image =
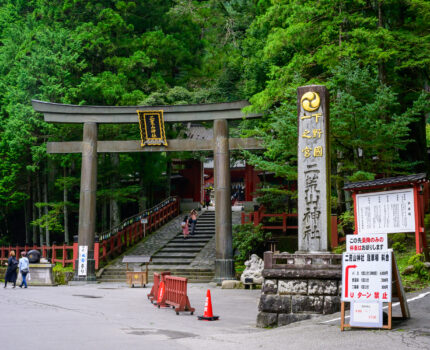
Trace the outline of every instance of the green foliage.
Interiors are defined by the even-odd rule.
[[[331,167],[339,189],[345,181],[368,180],[380,175],[388,176],[426,170],[425,114],[429,113],[428,72],[430,61],[429,7],[426,1],[364,1],[240,0],[217,1],[207,0],[97,1],[66,0],[20,1],[3,0],[0,7],[0,233],[10,239],[10,219],[23,214],[25,203],[39,201],[31,191],[48,177],[49,202],[61,206],[64,188],[74,194],[70,201],[77,205],[76,187],[79,177],[80,155],[47,155],[46,141],[77,141],[82,139],[82,126],[48,124],[31,108],[31,98],[61,103],[105,105],[153,105],[221,102],[248,99],[252,103],[245,111],[263,114],[261,119],[244,119],[240,126],[232,124],[232,134],[260,138],[265,146],[264,151],[242,153],[249,163],[289,181],[297,178],[297,130],[296,87],[309,84],[325,84],[330,91],[331,127],[330,141]],[[167,178],[164,174],[172,157],[189,157],[190,154],[121,155],[118,165],[113,164],[110,154],[99,157],[98,195],[102,203],[115,199],[123,204],[144,199],[152,201],[155,194],[163,192]],[[99,128],[99,140],[137,140],[139,131],[126,125],[104,125]],[[274,212],[287,209],[282,193],[268,189],[261,200]],[[62,213],[56,212],[37,223],[56,229]],[[166,130],[172,139],[180,135],[184,125],[174,124]],[[55,172],[60,166],[70,169],[69,175]]]
[[[64,267],[59,263],[56,263],[56,264],[53,268],[54,283],[61,285],[66,285],[70,279],[74,272],[73,270],[73,266],[68,266]]]
[[[424,264],[424,255],[422,254],[417,254],[409,258],[408,263],[409,265],[413,265],[415,274],[417,275],[419,279],[426,280],[430,279],[430,276],[429,271]]]
[[[344,234],[344,235],[351,234],[354,232],[355,222],[354,213],[351,211],[345,211],[345,212],[340,215],[339,214],[338,220],[339,224],[341,227]]]
[[[293,209],[288,207],[288,200],[293,196],[297,194],[290,191],[285,190],[277,186],[270,186],[272,187],[267,187],[259,189],[256,193],[258,197],[257,198],[257,202],[265,207],[267,213],[280,213],[289,212],[289,209]]]
[[[233,228],[233,249],[237,250],[237,254],[235,257],[235,261],[240,262],[244,262],[249,258],[251,254],[256,254],[261,256],[264,251],[265,245],[266,240],[270,238],[272,233],[266,232],[261,229],[261,225],[255,226],[252,224],[245,224],[243,225],[235,225]]]
[[[414,240],[409,238],[407,233],[398,233],[389,235],[389,239],[392,243],[391,247],[393,248],[395,252],[403,253],[408,251],[408,250],[414,246]]]
[[[31,225],[40,227],[43,229],[48,229],[55,232],[64,232],[62,221],[63,210],[64,208],[64,203],[61,202],[57,203],[36,203],[36,207],[40,208],[49,207],[48,213],[43,215],[38,219],[31,221]]]

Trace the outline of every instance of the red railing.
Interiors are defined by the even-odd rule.
[[[285,233],[290,229],[298,229],[298,225],[287,225],[287,218],[297,218],[298,214],[296,213],[290,214],[286,213],[274,214],[265,214],[265,209],[262,205],[258,210],[247,214],[242,212],[241,220],[241,224],[253,223],[256,226],[263,223],[262,229],[269,230],[281,230]],[[272,217],[278,218],[282,218],[282,225],[279,225],[279,222],[269,223],[262,221],[266,218],[274,218]]]
[[[41,257],[46,258],[50,258],[52,263],[61,263],[63,267],[67,264],[74,263],[74,245],[58,245],[54,244],[51,246],[45,246],[47,245],[39,246],[34,245],[32,246],[27,245],[23,246],[16,246],[0,247],[0,262],[7,261],[9,256],[9,252],[13,250],[18,258],[19,258],[22,251],[27,252],[31,250],[39,250],[41,253]]]
[[[121,224],[109,231],[102,233],[99,238],[99,242],[96,242],[94,248],[96,270],[99,266],[99,261],[107,259],[114,254],[120,253],[124,249],[133,244],[158,228],[169,220],[179,215],[179,199],[176,197],[170,197],[157,205],[123,221]],[[142,220],[147,220],[146,224],[142,223]]]
[[[170,197],[152,208],[144,211],[125,220],[119,225],[110,230],[103,233],[99,236],[94,245],[94,257],[97,270],[99,267],[99,261],[107,259],[114,254],[120,253],[126,248],[133,244],[158,228],[169,220],[179,215],[180,210],[179,205],[179,199],[176,197]],[[78,257],[78,243],[76,242],[71,245],[64,245],[39,246],[33,245],[0,247],[0,263],[8,260],[9,252],[13,249],[19,258],[21,251],[40,250],[42,258],[50,258],[52,263],[61,263],[63,267],[67,264],[72,264],[75,270],[75,262]],[[146,224],[142,224],[142,220],[147,220]]]
[[[287,232],[287,230],[292,229],[297,230],[299,226],[295,225],[287,225],[287,219],[291,217],[298,218],[298,213],[290,214],[285,213],[275,214],[265,214],[265,209],[262,205],[258,210],[253,212],[247,213],[242,212],[241,217],[241,224],[251,224],[251,222],[255,226],[262,224],[262,229],[269,230],[282,230],[283,234]],[[331,248],[337,247],[341,243],[345,242],[345,237],[339,237],[338,232],[337,215],[332,215],[331,220]],[[277,223],[271,223],[263,222],[264,218],[269,218],[272,217],[282,218],[282,226]]]

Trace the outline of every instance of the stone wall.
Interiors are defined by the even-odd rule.
[[[340,311],[341,265],[333,263],[338,261],[339,255],[328,254],[322,260],[320,256],[309,254],[282,254],[274,255],[269,251],[265,256],[265,268],[263,272],[264,281],[259,306],[259,312],[257,318],[257,327],[263,327],[280,326],[307,319],[317,315],[329,314]],[[267,259],[282,259],[290,263],[279,265],[267,262]]]

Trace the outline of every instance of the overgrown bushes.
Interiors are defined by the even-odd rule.
[[[262,258],[265,248],[265,244],[266,240],[271,238],[271,233],[262,230],[261,225],[255,226],[252,224],[245,224],[243,225],[235,225],[233,228],[233,248],[235,251],[235,260],[239,263],[243,263],[249,258],[251,254],[256,254]]]

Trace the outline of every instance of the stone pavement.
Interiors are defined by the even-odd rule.
[[[192,307],[196,308],[195,314],[183,313],[178,317],[172,309],[157,309],[145,298],[150,288],[129,288],[119,284],[95,284],[79,286],[35,287],[25,289],[0,288],[0,333],[2,350],[24,350],[119,349],[189,350],[286,349],[292,350],[333,349],[376,349],[380,350],[430,349],[430,290],[408,295],[408,299],[418,296],[419,298],[409,303],[412,319],[408,321],[395,322],[393,331],[356,329],[340,333],[338,314],[301,322],[274,329],[259,329],[255,327],[260,290],[225,290],[205,284],[192,284],[188,286],[188,293]],[[198,321],[196,316],[203,313],[206,291],[211,288],[213,313],[220,316],[220,320],[213,322]],[[399,307],[394,307],[394,313],[399,314]]]

